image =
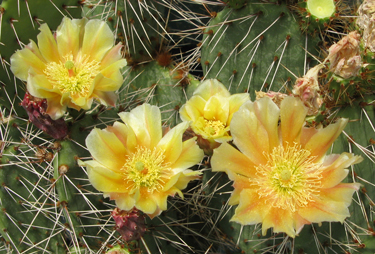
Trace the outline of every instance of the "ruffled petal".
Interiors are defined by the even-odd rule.
[[[286,146],[287,144],[292,145],[299,142],[302,128],[305,123],[305,118],[308,110],[299,98],[288,96],[282,101],[280,107],[281,129],[283,145]]]
[[[266,159],[263,153],[267,152],[268,153],[270,149],[269,144],[269,137],[267,131],[261,123],[254,112],[253,102],[248,101],[234,114],[230,125],[232,138],[233,136],[234,143],[239,149],[242,152],[256,165],[261,164],[266,164]]]
[[[178,179],[174,185],[175,193],[177,192],[182,199],[183,197],[183,195],[181,191],[179,190],[182,190],[186,188],[189,182],[195,180],[199,179],[201,172],[189,170],[186,170],[177,175],[179,176]]]
[[[248,179],[247,177],[240,175],[233,175],[233,179],[232,180],[234,181],[233,185],[234,189],[228,202],[229,205],[235,205],[239,204],[240,200],[240,195],[243,189],[253,189],[250,183],[249,177]]]
[[[339,119],[336,123],[328,125],[326,128],[321,129],[316,133],[311,138],[307,143],[305,147],[305,149],[311,151],[311,156],[316,156],[314,162],[318,161],[324,156],[326,152],[332,144],[337,138],[345,127],[348,122],[348,119]]]
[[[238,110],[245,102],[250,100],[250,95],[247,93],[242,93],[240,94],[235,94],[230,96],[229,99],[229,116],[227,120],[226,125],[229,126],[234,113],[238,111]]]
[[[181,119],[184,121],[196,121],[198,118],[203,116],[206,102],[202,97],[198,96],[192,96],[190,100],[185,104],[181,107],[180,111],[179,111]]]
[[[114,122],[113,126],[108,126],[107,129],[110,133],[111,132],[116,135],[117,139],[122,143],[127,152],[125,156],[131,155],[129,154],[136,152],[137,143],[136,142],[136,137],[132,128],[122,123],[118,122]]]
[[[60,102],[61,96],[58,95],[54,97],[47,98],[47,108],[46,113],[54,120],[61,118],[63,116],[67,109],[67,106],[65,105],[61,105]]]
[[[27,80],[30,68],[32,68],[36,73],[41,74],[42,74],[45,67],[44,59],[40,57],[31,50],[30,47],[34,47],[35,51],[36,49],[39,54],[39,51],[33,41],[31,41],[29,45],[23,49],[22,50],[18,50],[12,55],[10,59],[11,65],[11,70],[16,77],[24,81],[26,81]],[[32,45],[34,46],[30,46],[30,44]]]
[[[214,96],[215,94],[220,95],[224,97],[229,97],[230,95],[229,91],[227,89],[222,83],[215,79],[207,79],[198,86],[193,95],[197,95],[201,96],[204,100],[208,101],[210,97]]]
[[[117,45],[113,47],[110,51],[108,51],[104,57],[101,62],[101,66],[109,66],[117,62],[121,62],[122,67],[126,65],[128,65],[127,64],[126,60],[122,58],[121,52],[121,48],[124,46],[120,43],[117,44]]]
[[[340,155],[330,155],[326,157],[323,163],[321,184],[322,188],[331,188],[335,186],[341,182],[345,179],[349,171],[347,168],[352,165],[360,162],[364,159],[360,156],[356,156],[352,154],[348,153],[343,153]]]
[[[286,233],[290,237],[294,238],[296,234],[296,232],[293,226],[294,224],[294,217],[291,211],[287,209],[283,209],[272,207],[271,208],[267,213],[265,213],[262,224],[262,234],[266,236],[267,230],[267,229],[272,227],[274,233],[282,232]]]
[[[152,197],[150,193],[148,192],[147,188],[141,188],[140,190],[135,193],[134,197],[136,201],[136,203],[135,207],[140,210],[147,214],[152,214],[156,211],[157,207],[157,203],[156,202]]]
[[[101,61],[106,53],[113,47],[114,43],[114,36],[111,30],[107,24],[103,21],[96,19],[88,21],[85,27],[84,35],[83,40],[81,51],[82,54],[88,56],[90,60],[94,60]]]
[[[182,149],[180,154],[176,161],[171,165],[171,167],[175,173],[180,172],[185,169],[189,168],[201,162],[204,156],[204,152],[199,147],[196,143],[196,138],[192,138],[182,143]]]
[[[219,96],[212,96],[207,102],[204,108],[204,113],[203,117],[208,120],[211,120],[220,121],[225,124],[227,121],[229,114],[229,102],[227,98]]]
[[[321,191],[321,195],[325,196],[328,200],[330,200],[338,202],[342,202],[347,207],[351,204],[352,200],[353,192],[358,191],[361,186],[361,184],[357,183],[342,183],[340,184],[339,184],[334,187],[328,189],[324,189]]]
[[[37,38],[38,42],[38,46],[42,55],[47,62],[54,62],[59,63],[61,59],[59,53],[56,42],[53,35],[51,31],[46,23],[45,23],[40,26],[39,30],[42,31],[38,34]]]
[[[133,196],[134,195],[130,195],[127,193],[107,193],[109,194],[104,194],[104,197],[110,197],[111,200],[115,200],[116,204],[116,205],[119,209],[128,211],[132,209],[135,205],[135,200]]]
[[[260,199],[256,191],[252,189],[243,189],[240,195],[240,199],[238,207],[236,208],[234,216],[231,219],[231,221],[237,222],[243,225],[251,225],[263,222],[263,216],[269,212],[270,206],[264,203],[264,201]]]
[[[348,209],[347,202],[340,202],[332,200],[329,196],[324,195],[324,193],[320,193],[322,194],[313,201],[315,202],[309,202],[306,207],[299,208],[298,212],[300,216],[309,221],[313,223],[319,223],[325,221],[336,221],[343,222],[346,217],[350,216]]]
[[[133,130],[136,135],[138,145],[152,149],[158,144],[162,137],[161,118],[161,114],[159,108],[156,106],[152,106],[148,104],[144,104],[128,112],[124,112],[118,113],[123,122],[130,126]]]
[[[255,177],[256,171],[255,166],[249,158],[239,151],[227,143],[223,143],[221,146],[215,149],[211,160],[212,171],[224,171],[228,176],[231,180],[234,180],[234,174],[239,174],[250,178]]]
[[[90,181],[94,188],[102,192],[106,192],[107,193],[111,192],[122,193],[129,192],[124,184],[123,176],[120,174],[118,174],[99,163],[99,162],[91,160],[91,161],[80,162],[79,166],[83,166],[87,167],[87,171],[88,177]]]
[[[101,130],[96,128],[94,128],[86,138],[86,145],[92,156],[96,160],[103,165],[112,170],[119,173],[126,161],[126,157],[127,151],[122,142],[117,138],[115,134],[105,129]]]
[[[164,158],[165,163],[169,163],[173,164],[178,158],[181,154],[182,148],[182,136],[184,132],[189,126],[189,122],[184,122],[179,124],[170,130],[160,141],[157,146],[158,150],[164,151],[165,160]]]
[[[70,55],[76,56],[78,53],[80,46],[79,36],[81,27],[77,23],[66,17],[64,17],[62,23],[61,23],[56,31],[56,38],[58,51],[60,55],[64,57]]]
[[[57,92],[56,90],[46,77],[47,76],[37,74],[32,72],[30,72],[27,81],[27,89],[30,94],[36,97],[41,98],[52,98],[59,97],[59,93],[55,93]]]

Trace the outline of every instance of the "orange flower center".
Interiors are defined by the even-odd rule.
[[[133,190],[138,189],[142,187],[146,187],[149,192],[152,192],[163,187],[164,184],[167,180],[170,175],[170,169],[168,163],[164,163],[165,156],[163,151],[155,149],[151,151],[150,149],[142,147],[137,147],[136,152],[129,156],[125,164],[122,168],[123,173],[126,181],[130,182]]]
[[[100,71],[100,66],[99,62],[95,60],[91,61],[85,56],[78,56],[77,59],[73,60],[73,55],[70,54],[64,57],[65,62],[49,62],[46,66],[44,72],[53,87],[58,89],[62,93],[69,93],[75,97],[86,97],[88,94],[93,83],[93,81],[96,76]]]
[[[267,164],[257,167],[257,179],[255,179],[252,185],[257,187],[257,192],[261,199],[275,207],[290,210],[294,212],[300,207],[304,207],[310,202],[314,202],[314,196],[319,195],[321,184],[321,173],[320,164],[313,163],[314,157],[310,156],[310,151],[301,148],[301,146],[295,145],[286,147],[280,146],[273,149],[272,153],[266,156],[268,160]]]

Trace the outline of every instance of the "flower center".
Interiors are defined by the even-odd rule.
[[[136,152],[129,156],[126,162],[122,168],[124,174],[126,179],[125,180],[129,182],[133,190],[145,187],[151,192],[162,187],[165,182],[170,175],[170,168],[168,167],[168,163],[163,162],[165,158],[164,152],[156,149],[152,150],[142,147],[137,147]]]
[[[257,173],[258,178],[253,181],[252,185],[256,186],[258,195],[274,207],[291,210],[292,212],[296,211],[299,207],[305,207],[309,202],[313,202],[313,197],[319,195],[321,184],[321,172],[320,165],[312,162],[315,157],[311,157],[309,151],[304,149],[297,145],[292,146],[287,146],[285,149],[283,146],[275,147],[270,155],[267,155],[268,164],[257,167]]]
[[[229,129],[224,123],[219,120],[208,120],[202,117],[200,117],[194,124],[192,127],[194,132],[201,135],[206,139],[213,138],[221,136],[225,136]]]
[[[64,57],[65,62],[58,62],[60,63],[52,62],[48,63],[44,72],[48,79],[52,83],[53,87],[59,89],[63,93],[69,93],[73,96],[77,97],[84,97],[88,95],[94,79],[99,72],[100,66],[99,62],[95,60],[90,61],[88,57],[84,56],[80,56],[73,60],[73,55],[71,54]]]

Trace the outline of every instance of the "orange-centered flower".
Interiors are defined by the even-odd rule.
[[[32,96],[47,99],[47,113],[54,119],[60,118],[68,108],[89,110],[94,99],[98,99],[104,105],[114,105],[116,100],[115,91],[119,89],[123,81],[120,69],[126,65],[126,60],[121,58],[121,44],[114,46],[114,34],[104,21],[81,19],[70,19],[65,17],[53,36],[47,24],[42,24],[39,28],[41,32],[37,35],[38,45],[32,40],[24,49],[16,51],[11,58],[11,70],[17,78],[27,82],[27,90]]]
[[[200,173],[187,169],[203,160],[204,153],[197,145],[194,138],[182,142],[182,135],[189,125],[187,122],[179,124],[162,137],[161,114],[158,107],[144,104],[128,112],[118,114],[124,123],[117,122],[103,130],[94,128],[86,139],[86,145],[94,160],[79,162],[81,166],[87,167],[88,177],[92,185],[98,190],[104,192],[104,196],[109,197],[115,201],[119,209],[128,211],[135,207],[152,217],[159,215],[162,211],[167,209],[167,196],[178,194],[183,197],[181,190],[185,188],[190,180],[197,179]]]
[[[353,194],[359,187],[359,183],[340,183],[348,174],[348,167],[362,161],[361,157],[348,153],[324,155],[349,121],[344,118],[324,128],[310,128],[304,127],[307,110],[299,98],[287,96],[281,103],[280,108],[267,96],[255,102],[248,101],[234,114],[231,124],[231,131],[233,142],[239,150],[226,143],[215,149],[211,163],[213,171],[225,171],[234,183],[234,190],[229,201],[230,205],[238,205],[232,220],[243,225],[262,223],[262,233],[266,234],[267,229],[272,227],[274,232],[284,232],[291,237],[295,237],[305,224],[318,223],[326,221],[342,221],[350,215],[348,210]]]

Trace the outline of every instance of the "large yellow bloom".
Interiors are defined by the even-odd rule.
[[[42,24],[39,28],[41,32],[37,35],[38,45],[32,40],[24,49],[16,51],[11,58],[11,70],[17,78],[27,82],[27,89],[32,96],[40,98],[46,98],[48,106],[47,113],[54,119],[60,118],[65,112],[67,107],[77,109],[90,109],[93,99],[97,99],[103,104],[114,105],[116,98],[115,91],[121,86],[123,79],[119,69],[126,65],[126,60],[121,58],[121,44],[114,46],[114,34],[104,21],[81,19],[70,19],[65,17],[55,33],[51,32],[47,24]]]
[[[242,104],[250,99],[249,94],[245,93],[231,95],[223,84],[215,79],[208,79],[203,82],[198,87],[191,98],[181,107],[180,112],[181,119],[184,121],[190,121],[192,130],[198,135],[211,143],[220,143],[232,140],[230,133],[230,127],[229,125],[234,112],[236,112]],[[218,147],[215,145],[211,148]]]
[[[234,143],[239,150],[226,143],[215,150],[211,161],[213,171],[225,171],[234,183],[234,190],[229,201],[231,205],[238,205],[232,220],[243,225],[262,223],[262,230],[264,235],[269,227],[273,227],[273,232],[284,232],[291,237],[295,237],[305,224],[318,223],[325,221],[342,221],[350,215],[348,210],[353,194],[360,186],[356,183],[340,183],[348,174],[348,167],[361,161],[361,157],[348,153],[325,155],[330,146],[339,135],[347,123],[348,119],[341,119],[325,128],[309,128],[303,127],[307,110],[299,98],[287,97],[281,102],[280,110],[270,98],[266,97],[254,102],[247,102],[234,114],[231,124],[231,131]]]
[[[86,145],[94,160],[84,162],[80,161],[80,165],[87,167],[89,180],[96,189],[103,192],[105,196],[115,200],[118,207],[122,210],[129,210],[135,207],[152,217],[159,215],[161,211],[167,209],[167,197],[177,193],[183,198],[181,190],[185,188],[190,180],[197,179],[200,173],[186,169],[202,161],[204,155],[202,150],[196,145],[195,139],[190,139],[183,142],[182,135],[188,127],[188,122],[179,124],[162,137],[161,114],[158,107],[144,104],[127,113],[123,112],[118,115],[124,123],[117,122],[103,130],[94,128],[86,139]]]

